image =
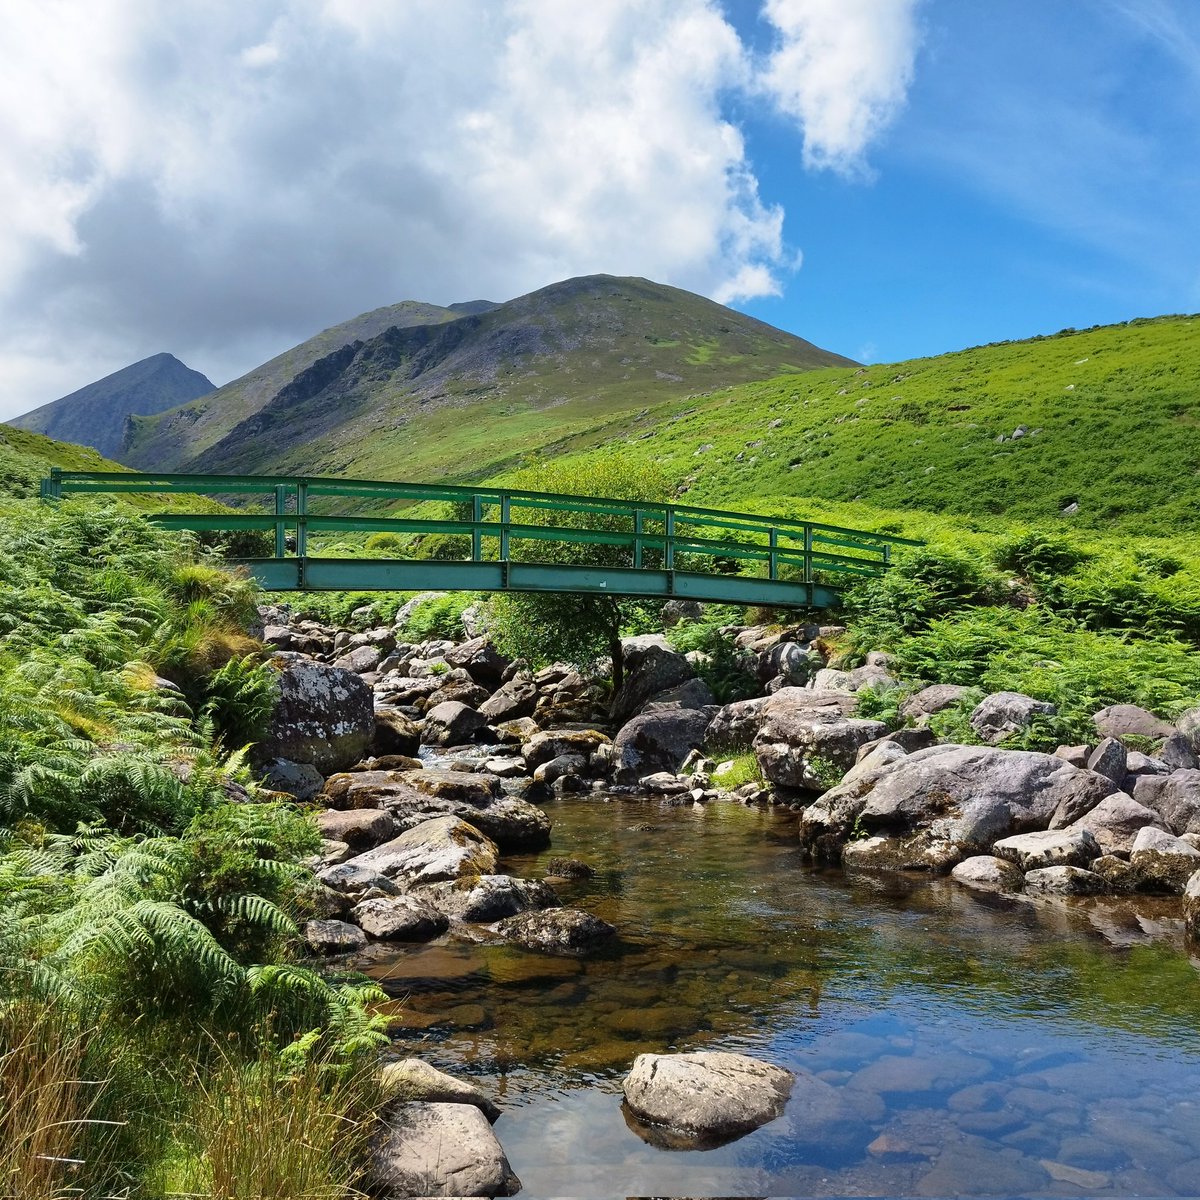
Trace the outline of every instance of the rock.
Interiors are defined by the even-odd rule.
[[[977,735],[985,742],[994,745],[1027,728],[1038,715],[1054,715],[1058,711],[1055,705],[1015,692],[998,692],[985,697],[970,714],[969,723]]]
[[[490,690],[500,687],[504,673],[510,661],[499,653],[487,637],[475,637],[446,651],[443,657],[453,667],[464,669],[476,683]]]
[[[592,949],[615,934],[615,927],[588,912],[572,908],[552,908],[540,911],[529,911],[501,920],[496,926],[496,932],[506,939],[532,949],[550,952],[580,954]]]
[[[285,759],[275,759],[267,764],[262,783],[268,789],[290,795],[298,802],[310,800],[319,794],[324,784],[324,778],[315,767],[307,763],[298,763]]]
[[[1025,889],[1027,893],[1064,895],[1068,896],[1102,894],[1109,889],[1104,879],[1092,872],[1078,867],[1062,865],[1028,871],[1025,876]]]
[[[388,878],[400,878],[410,885],[489,874],[496,868],[497,846],[473,826],[454,816],[429,819],[388,842],[349,861],[343,867],[361,867],[378,872]]]
[[[504,796],[493,800],[485,807],[469,812],[464,808],[458,813],[494,841],[503,853],[520,853],[542,849],[550,844],[552,822],[543,810],[520,798]]]
[[[563,754],[539,765],[533,772],[533,781],[539,785],[549,786],[562,777],[582,775],[586,771],[587,761],[583,756],[576,754]]]
[[[1060,758],[1072,765],[1082,768],[1087,768],[1091,750],[1087,745],[1073,746],[1059,745],[1053,753],[1054,757]]]
[[[613,722],[623,724],[639,712],[654,697],[694,677],[694,669],[684,656],[671,649],[660,635],[622,639],[624,659],[624,679],[621,687],[613,699],[611,710]]]
[[[1183,899],[1183,906],[1185,929],[1187,936],[1200,943],[1200,870],[1191,876],[1184,890]]]
[[[1012,863],[993,856],[982,855],[968,858],[956,865],[951,872],[951,877],[963,885],[977,890],[1013,893],[1021,891],[1024,885],[1023,872]]]
[[[638,786],[644,790],[657,794],[666,795],[681,794],[689,789],[689,783],[669,771],[662,771],[641,777],[638,781]]]
[[[350,862],[344,862],[318,871],[316,878],[325,888],[333,892],[350,896],[359,895],[372,890],[393,894],[400,890],[391,880],[372,868],[357,865]]]
[[[502,685],[491,697],[480,705],[478,710],[489,722],[494,724],[513,720],[522,717],[531,717],[535,710],[538,697],[537,686],[527,677],[518,675]]]
[[[488,805],[500,792],[499,781],[493,776],[480,773],[431,768],[405,772],[399,777],[402,783],[422,793],[444,800],[467,804],[478,808]]]
[[[696,678],[687,681],[654,696],[642,709],[642,713],[649,713],[687,709],[708,709],[715,712],[715,703],[712,691],[703,680]]]
[[[278,698],[266,731],[256,747],[256,752],[262,761],[281,759],[310,764],[322,775],[341,770],[359,760],[370,746],[374,733],[374,716],[371,688],[356,673],[304,659],[294,659],[283,664],[276,677]]]
[[[704,1149],[731,1141],[780,1116],[791,1092],[794,1078],[791,1072],[743,1055],[715,1052],[696,1052],[683,1054],[639,1054],[623,1084],[626,1107],[638,1121],[653,1128],[642,1135],[653,1141],[658,1130],[675,1146]]]
[[[1195,753],[1200,754],[1200,708],[1194,708],[1184,712],[1176,719],[1175,726],[1179,733],[1183,735]]]
[[[1200,761],[1189,737],[1181,732],[1177,732],[1167,737],[1159,751],[1158,757],[1171,771],[1200,768]]]
[[[380,707],[375,710],[374,723],[374,752],[379,755],[394,755],[417,756],[420,746],[420,728],[417,723],[398,709],[390,707]]]
[[[614,755],[615,777],[622,782],[631,782],[636,778],[659,771],[677,771],[690,751],[702,746],[715,710],[709,707],[701,709],[680,709],[641,713],[624,724],[614,739]]]
[[[1119,738],[1129,735],[1158,739],[1169,737],[1176,727],[1137,705],[1119,704],[1104,708],[1093,715],[1093,723],[1101,736]]]
[[[446,931],[448,924],[446,916],[430,905],[410,895],[393,897],[365,899],[353,908],[352,915],[362,930],[371,937],[380,940],[412,942],[426,942]]]
[[[1110,780],[1042,753],[991,748],[942,745],[915,752],[896,761],[846,780],[804,811],[801,821],[801,844],[818,859],[836,861],[854,826],[869,834],[897,836],[927,829],[930,840],[953,843],[961,849],[960,858],[988,852],[997,839],[1050,826],[1058,828],[1091,809],[1116,789]]]
[[[1185,769],[1171,773],[1156,791],[1153,800],[1148,802],[1164,820],[1168,828],[1177,835],[1188,833],[1200,833],[1200,770]]]
[[[823,772],[833,769],[839,776],[854,766],[859,746],[887,735],[887,726],[877,721],[845,717],[835,708],[807,709],[771,704],[766,707],[763,724],[754,742],[754,750],[764,777],[776,785],[790,788],[823,791],[830,785]]]
[[[372,848],[394,836],[397,831],[395,820],[390,813],[379,809],[352,809],[343,811],[328,810],[317,815],[316,822],[322,837],[343,842],[356,852]]]
[[[500,1117],[500,1109],[479,1087],[443,1072],[417,1058],[406,1058],[384,1064],[380,1073],[380,1085],[386,1103],[423,1101],[427,1102],[472,1105],[480,1110],[492,1124]]]
[[[1119,856],[1107,854],[1093,860],[1089,869],[1105,881],[1110,891],[1117,893],[1131,892],[1135,890],[1138,882],[1137,875],[1129,861]]]
[[[334,661],[333,665],[338,668],[349,670],[361,675],[374,671],[381,660],[382,654],[378,647],[363,645],[354,648]]]
[[[601,745],[610,744],[610,738],[595,730],[554,730],[535,733],[528,741],[523,743],[521,752],[531,770],[552,759],[564,754],[577,754],[588,760]]]
[[[1138,832],[1147,825],[1163,829],[1167,828],[1157,813],[1139,804],[1126,794],[1117,792],[1100,801],[1095,807],[1066,827],[1071,830],[1082,829],[1089,831],[1106,854],[1130,852]]]
[[[472,1104],[416,1102],[397,1105],[388,1110],[371,1142],[368,1182],[372,1189],[389,1196],[435,1196],[486,1197],[514,1195],[521,1188],[485,1115]]]
[[[843,848],[842,865],[846,870],[927,870],[943,873],[955,865],[961,856],[961,851],[951,843],[916,835],[907,837],[893,838],[877,836],[847,842]]]
[[[957,704],[969,690],[966,686],[950,684],[933,684],[906,698],[899,706],[899,714],[906,718],[913,719],[938,713]]]
[[[358,952],[366,948],[367,939],[362,930],[354,925],[344,921],[331,919],[315,919],[307,922],[304,927],[303,935],[305,943],[314,953],[331,956]]]
[[[1130,851],[1130,863],[1135,873],[1140,890],[1182,894],[1191,876],[1200,870],[1200,851],[1186,842],[1160,829],[1145,827],[1138,832]]]
[[[828,691],[853,693],[868,687],[881,690],[899,686],[899,682],[883,667],[875,665],[859,667],[849,671],[825,668],[816,671],[812,678],[810,686],[817,691]]]
[[[993,855],[1015,864],[1023,871],[1061,865],[1085,867],[1101,855],[1101,849],[1092,834],[1086,829],[1040,831],[1012,836],[996,842],[993,848]]]
[[[477,732],[488,723],[485,717],[462,702],[450,700],[436,705],[427,712],[422,733],[422,743],[446,746],[461,745],[471,740]]]
[[[705,744],[721,751],[748,750],[761,725],[764,707],[772,697],[760,697],[752,699],[732,702],[719,709],[706,731]]]
[[[804,686],[812,675],[823,667],[823,660],[817,650],[809,646],[803,646],[793,641],[781,640],[760,653],[758,657],[756,673],[761,684],[775,678],[781,678],[787,685]]]
[[[469,876],[452,881],[432,884],[420,889],[419,896],[448,917],[470,923],[489,924],[528,910],[556,907],[559,900],[551,887],[540,881],[525,880],[503,875]]]
[[[553,857],[546,863],[546,872],[548,876],[558,878],[571,878],[578,879],[595,877],[595,869],[588,864],[580,860],[567,857]]]
[[[664,629],[672,628],[682,621],[697,621],[703,616],[703,605],[695,601],[689,600],[673,599],[665,602],[661,611],[661,622]]]
[[[1125,746],[1115,738],[1105,737],[1090,756],[1087,762],[1088,768],[1113,780],[1119,788],[1123,783],[1127,770],[1127,752]]]
[[[891,731],[884,737],[865,743],[859,747],[856,758],[856,765],[861,762],[878,748],[884,746],[895,746],[905,753],[910,753],[938,744],[935,734],[927,727],[912,727]]]

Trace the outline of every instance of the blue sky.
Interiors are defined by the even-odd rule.
[[[887,362],[990,341],[1200,307],[1200,3],[1081,3],[1062,0],[933,0],[917,8],[921,40],[906,104],[866,155],[870,179],[804,170],[794,153],[795,129],[755,109],[744,125],[764,196],[786,207],[785,235],[803,249],[803,268],[786,282],[783,296],[744,303],[747,312],[857,357]],[[765,36],[754,4],[737,4],[728,11],[748,36]]]
[[[600,272],[647,277],[706,294],[852,357],[883,362],[1200,305],[1200,0],[590,0],[171,0],[16,0],[0,7],[0,289],[0,419],[32,408],[150,354],[168,350],[221,384],[336,322],[398,300],[507,299],[570,276]]]

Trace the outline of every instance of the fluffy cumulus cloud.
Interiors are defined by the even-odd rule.
[[[761,104],[764,93],[802,129],[808,162],[850,171],[901,100],[913,65],[912,5],[904,0],[767,0],[762,13],[779,35],[769,59],[757,58],[744,46],[718,0],[343,0],[280,0],[250,5],[217,0],[7,0],[0,15],[0,333],[0,418],[34,406],[142,355],[169,348],[221,381],[321,327],[396,299],[504,299],[569,275],[603,271],[645,275],[731,301],[777,292],[799,258],[783,239],[783,209],[762,197],[730,99]]]

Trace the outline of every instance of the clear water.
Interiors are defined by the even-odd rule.
[[[603,954],[580,961],[493,944],[450,942],[382,951],[369,967],[392,996],[396,1048],[483,1083],[504,1109],[495,1129],[528,1196],[690,1195],[1169,1196],[1200,1194],[1200,958],[1187,954],[1176,902],[1158,900],[1062,902],[991,898],[942,880],[814,872],[798,857],[795,816],[725,804],[679,808],[648,801],[586,797],[553,803],[554,849],[504,861],[510,873],[539,877],[552,854],[579,857],[597,869],[594,878],[557,885],[563,902],[592,910],[618,927],[621,936]],[[727,1048],[814,1073],[835,1087],[841,1111],[832,1122],[801,1111],[795,1099],[781,1118],[731,1145],[708,1151],[665,1151],[643,1142],[622,1117],[620,1085],[637,1052]]]

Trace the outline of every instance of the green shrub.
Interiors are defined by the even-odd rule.
[[[474,593],[450,593],[432,596],[416,605],[404,625],[397,630],[397,636],[406,641],[416,643],[437,639],[452,640],[460,638],[463,634],[462,613],[478,599]]]
[[[203,712],[213,721],[214,735],[219,745],[231,751],[257,741],[263,734],[276,704],[278,695],[274,672],[265,664],[252,657],[231,659],[207,679]]]
[[[696,666],[696,673],[709,687],[718,703],[723,704],[752,697],[758,693],[758,686],[754,655],[738,650],[731,639],[721,634],[718,625],[706,621],[682,621],[669,631],[667,637],[673,648],[682,653],[697,651],[706,656]]]

